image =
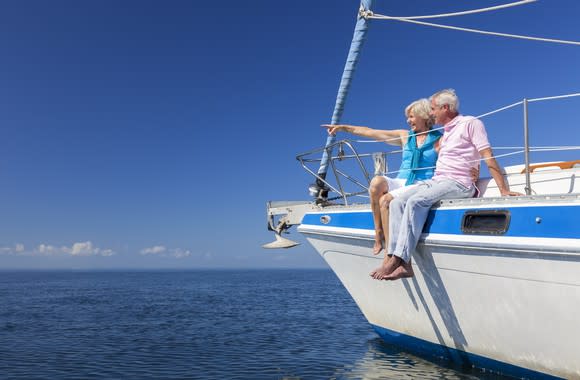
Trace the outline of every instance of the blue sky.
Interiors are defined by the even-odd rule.
[[[310,246],[294,232],[292,237],[305,244],[288,251],[264,251],[259,246],[273,239],[265,227],[265,201],[308,199],[307,186],[312,181],[295,160],[296,154],[324,145],[326,134],[319,125],[330,121],[340,77],[352,35],[358,3],[350,0],[290,1],[285,3],[268,1],[101,1],[97,2],[25,0],[0,4],[0,137],[0,268],[90,268],[321,267],[325,265]],[[580,92],[580,47],[475,35],[389,21],[373,21],[343,116],[343,122],[382,128],[405,128],[402,109],[411,101],[448,87],[457,89],[464,114],[480,114],[528,98]],[[453,25],[511,33],[580,41],[580,2],[573,0],[542,0],[532,4],[488,13],[433,21]],[[535,103],[530,108],[531,145],[575,145],[579,140],[578,121],[579,97],[557,102]],[[450,12],[503,4],[499,1],[375,1],[376,13],[405,16]],[[522,145],[520,107],[484,120],[493,146]],[[521,155],[500,160],[502,166],[521,162]],[[559,158],[531,156],[535,160]]]

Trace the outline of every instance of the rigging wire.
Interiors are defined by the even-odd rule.
[[[430,15],[416,16],[399,16],[399,18],[403,18],[409,20],[436,18],[449,17],[480,13],[495,10],[527,4],[538,1],[536,0],[522,0],[512,3],[506,4],[484,8],[472,10],[451,13]],[[374,19],[391,19],[394,17],[377,14],[375,14],[372,12],[363,10],[360,14],[364,17]]]
[[[482,118],[493,114],[498,113],[505,110],[512,108],[523,103],[523,101],[519,101],[510,105],[494,110],[480,115],[476,116],[476,118]]]
[[[538,41],[574,45],[579,45],[580,47],[580,42],[576,41],[564,40],[547,38],[528,36],[504,33],[480,30],[478,29],[466,28],[454,26],[439,24],[432,23],[420,21],[399,17],[387,16],[383,16],[382,19],[389,19],[404,22],[440,28],[474,33],[519,39]],[[370,16],[368,17],[372,18],[375,16]]]
[[[565,98],[576,97],[580,96],[580,93],[570,93],[572,94],[559,95],[555,96],[543,97],[539,98],[527,99],[528,102],[533,102],[551,100],[560,99]],[[514,107],[523,103],[523,101],[519,101],[514,103],[480,115],[474,117],[479,119]],[[401,138],[397,137],[395,138],[380,140],[352,140],[353,142],[360,143],[368,143],[387,142],[399,140]],[[440,127],[436,128],[433,128],[428,131],[416,133],[416,135],[420,135],[425,134],[430,132],[444,129],[444,127]]]
[[[520,0],[512,3],[466,11],[442,14],[415,16],[399,17],[375,14],[369,9],[365,9],[362,5],[359,11],[359,17],[366,19],[374,19],[393,20],[421,25],[454,30],[487,35],[527,40],[580,46],[580,41],[575,41],[529,36],[497,32],[432,23],[429,22],[417,21],[419,19],[425,19],[457,16],[480,13],[522,5],[529,4],[538,0]],[[475,118],[482,118],[514,107],[522,104],[527,101],[531,102],[549,100],[580,96],[580,92],[572,94],[523,100],[490,112],[478,116]],[[527,152],[534,152],[561,151],[570,150],[580,150],[580,146],[561,146],[551,147],[528,147]],[[495,149],[519,149],[513,152],[491,156],[493,159],[526,153],[526,149],[521,147],[499,147]],[[384,140],[351,140],[358,143],[364,143],[385,142],[398,140],[401,138],[393,138]],[[465,161],[470,163],[477,162],[486,161],[490,158],[482,158],[473,160]],[[417,133],[417,135],[428,133],[434,130],[440,130],[445,128],[443,127],[432,129],[428,131]],[[384,175],[391,174],[397,174],[399,170],[384,173]],[[432,169],[436,166],[419,168],[420,169]]]
[[[492,158],[496,159],[499,158],[522,154],[526,151],[522,149],[523,150],[519,150],[503,154],[493,155],[489,158],[483,158],[472,160],[463,160],[467,163],[473,163],[485,161]],[[530,152],[541,152],[550,151],[573,150],[580,150],[580,146],[571,146],[573,147],[557,147],[553,148],[549,147],[544,147],[544,149],[530,149]],[[422,167],[416,169],[418,170],[435,169],[437,166],[431,166],[427,167]],[[389,171],[383,175],[396,174],[402,170],[393,170],[395,171]],[[567,148],[563,150],[562,148]]]
[[[483,158],[471,160],[463,160],[467,163],[481,163],[481,161],[485,161],[491,159],[491,158],[495,159],[522,154],[525,153],[524,147],[496,147],[495,149],[518,149],[508,153],[492,155],[490,158]],[[528,151],[532,152],[564,151],[580,150],[580,146],[541,146],[539,147],[530,147]],[[386,176],[398,174],[401,170],[394,170],[390,171],[381,174]],[[416,169],[418,170],[435,169],[437,166],[431,166],[427,167],[420,167]],[[326,181],[323,181],[335,192],[340,193]],[[318,177],[315,173],[311,171],[306,168],[306,170],[316,177]],[[354,195],[361,196],[361,193],[352,193],[348,196]],[[339,199],[343,196],[339,197],[333,198],[331,199]]]
[[[563,150],[561,151],[570,150],[580,150],[580,146],[537,146],[535,147],[529,147],[530,151],[537,152],[549,151],[556,150]],[[522,149],[526,148],[524,146],[500,147],[495,146],[494,145],[493,150],[511,150]]]
[[[557,96],[545,97],[540,98],[528,99],[528,102],[532,102],[548,100],[560,99],[564,98],[580,96],[580,93],[574,93],[570,94]]]

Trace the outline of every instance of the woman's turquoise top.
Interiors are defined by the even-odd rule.
[[[426,139],[421,147],[417,148],[416,133],[410,130],[407,143],[403,148],[402,161],[397,178],[407,179],[406,185],[412,184],[416,181],[430,179],[434,174],[434,169],[438,156],[434,146],[436,141],[443,135],[438,131],[429,131]]]

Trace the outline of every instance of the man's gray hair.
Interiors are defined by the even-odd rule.
[[[430,98],[431,101],[434,101],[435,104],[440,107],[444,105],[448,105],[450,111],[459,113],[459,100],[456,94],[454,89],[444,89],[432,95]]]

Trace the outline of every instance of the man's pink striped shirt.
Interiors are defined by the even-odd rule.
[[[471,168],[479,167],[480,151],[490,147],[485,128],[483,123],[475,117],[458,115],[444,126],[444,133],[440,141],[440,148],[439,155],[433,179],[452,179],[462,184],[467,187],[471,187],[473,183],[471,173]]]

